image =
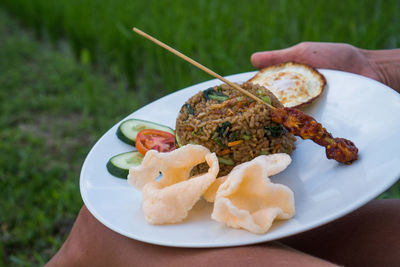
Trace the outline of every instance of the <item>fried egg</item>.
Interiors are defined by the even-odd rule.
[[[261,70],[253,77],[248,81],[263,86],[270,90],[280,101],[285,107],[298,107],[310,103],[320,96],[322,93],[326,84],[326,80],[324,76],[316,70],[308,65],[293,62],[289,62],[267,67]]]

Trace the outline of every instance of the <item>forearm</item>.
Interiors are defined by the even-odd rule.
[[[392,49],[390,50],[361,50],[362,53],[367,57],[369,62],[371,66],[379,76],[379,80],[395,90],[400,93],[400,49]]]

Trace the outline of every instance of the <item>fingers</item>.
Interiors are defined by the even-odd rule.
[[[278,50],[259,52],[252,54],[251,58],[251,62],[254,67],[258,68],[262,68],[267,67],[267,66],[276,64],[291,61],[296,61],[296,58],[295,47],[289,47],[289,48]]]
[[[251,62],[255,68],[263,68],[268,66],[291,61],[299,63],[307,64],[313,67],[320,67],[326,64],[325,59],[327,55],[331,56],[332,44],[327,43],[309,42],[302,42],[288,48],[277,50],[260,52],[254,53],[251,57]],[[340,45],[334,44],[335,48]]]
[[[253,66],[260,69],[265,67],[269,65],[277,64],[278,62],[282,62],[282,60],[279,51],[267,51],[263,52],[259,52],[255,53],[251,56],[251,62]]]

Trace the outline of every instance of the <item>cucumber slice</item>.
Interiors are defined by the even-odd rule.
[[[174,134],[174,130],[169,127],[163,125],[148,121],[136,119],[130,119],[121,123],[116,133],[118,138],[122,141],[130,145],[135,145],[137,133],[142,130],[147,129],[155,129],[165,131]]]
[[[120,178],[124,178],[126,179],[129,173],[129,169],[132,167],[140,165],[143,159],[143,155],[136,151],[132,151],[134,152],[128,152],[122,153],[112,157],[109,161],[108,161],[106,166],[108,171],[113,175]]]

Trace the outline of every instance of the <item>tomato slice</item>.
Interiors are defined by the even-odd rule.
[[[159,130],[153,129],[146,129],[139,131],[136,137],[136,141],[135,145],[138,151],[144,156],[149,150],[156,150],[160,152],[168,152],[176,149],[175,142],[175,136],[171,133]]]

